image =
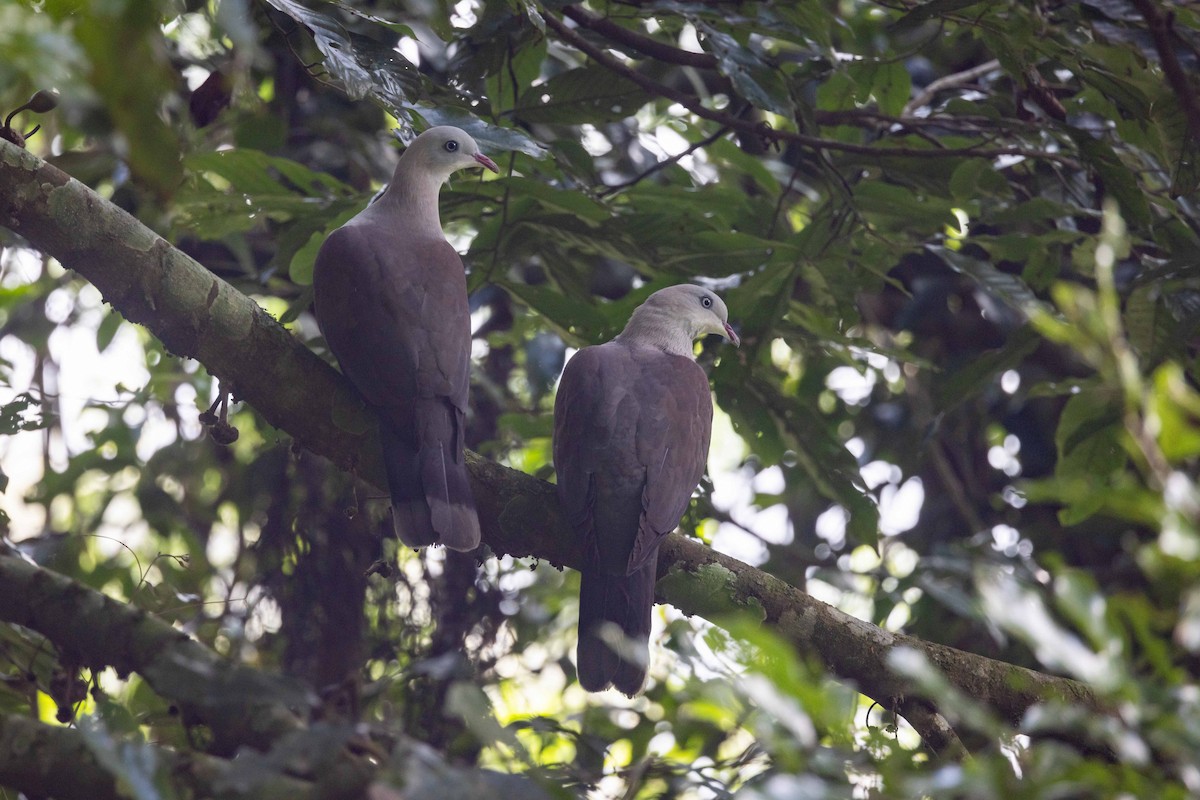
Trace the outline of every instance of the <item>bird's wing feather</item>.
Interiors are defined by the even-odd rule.
[[[470,357],[470,321],[462,262],[456,251],[444,240],[407,241],[401,230],[374,222],[346,225],[331,233],[319,252],[314,271],[317,318],[326,339],[344,372],[372,406],[383,408],[395,406],[408,407],[416,397],[444,397],[460,411],[466,411]]]
[[[638,459],[646,468],[645,486],[642,495],[642,515],[637,536],[628,558],[627,571],[629,575],[639,569],[657,548],[663,538],[677,527],[704,472],[711,437],[712,405],[708,381],[703,369],[690,358],[664,354],[661,358],[654,358],[652,367],[642,371],[641,394],[654,402],[641,402],[637,437]]]
[[[595,501],[594,475],[601,464],[595,443],[608,435],[602,409],[605,399],[600,391],[606,357],[599,346],[581,349],[568,361],[562,375],[555,399],[553,453],[557,476],[557,489],[562,507],[572,527],[583,535],[592,527],[592,512]]]

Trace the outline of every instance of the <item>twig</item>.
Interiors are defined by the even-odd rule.
[[[915,110],[929,103],[939,91],[961,85],[974,80],[1000,67],[1000,62],[994,59],[966,70],[939,78],[926,85],[922,92],[906,104],[901,113],[901,117],[910,117]]]
[[[934,442],[929,451],[931,460],[935,469],[948,491],[951,502],[955,506],[973,534],[983,531],[988,529],[983,520],[967,500],[967,493],[962,482],[951,465],[945,453],[941,442]]]
[[[689,147],[684,151],[656,163],[638,175],[626,181],[616,184],[602,187],[596,194],[601,197],[608,196],[638,183],[653,174],[677,162],[688,155],[711,144],[729,132],[728,126],[722,126],[719,130]]]
[[[1013,155],[1061,162],[1065,157],[1058,154],[1021,147],[1004,147],[981,149],[971,147],[936,149],[904,147],[878,147],[841,142],[770,127],[763,123],[737,118],[730,114],[705,107],[696,97],[660,83],[632,69],[585,39],[548,12],[544,17],[546,24],[562,39],[600,64],[650,93],[680,104],[696,115],[745,134],[780,141],[790,141],[817,150],[830,150],[876,157],[910,157],[943,158],[958,156],[991,158],[1006,155]]]
[[[798,160],[796,165],[792,171],[788,182],[779,196],[773,213],[771,223],[768,229],[768,238],[774,238],[776,228],[785,200],[790,193],[797,178],[803,162]]]
[[[1152,0],[1132,0],[1133,4],[1146,21],[1160,59],[1164,74],[1176,94],[1187,119],[1191,136],[1200,138],[1200,104],[1178,59],[1171,41],[1171,30],[1174,20],[1174,14],[1170,12],[1164,17]]]

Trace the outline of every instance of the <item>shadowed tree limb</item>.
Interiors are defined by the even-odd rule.
[[[303,722],[289,708],[302,709],[312,702],[294,683],[280,681],[263,672],[236,666],[179,630],[136,607],[108,597],[59,574],[37,566],[0,545],[0,620],[20,625],[46,637],[68,661],[97,670],[112,666],[120,676],[136,671],[160,695],[180,704],[184,719],[209,725],[214,735],[214,751],[231,752],[245,743],[265,750],[279,736],[302,728]]]
[[[1151,0],[1130,0],[1134,6],[1146,21],[1165,76],[1176,95],[1187,120],[1189,132],[1192,137],[1200,138],[1200,100],[1191,80],[1181,64],[1176,54],[1172,31],[1174,12],[1169,11],[1164,15],[1158,4]]]
[[[198,359],[213,375],[229,383],[272,425],[291,434],[303,446],[380,487],[385,485],[379,449],[367,411],[349,383],[252,301],[110,203],[54,167],[8,143],[0,142],[0,222],[93,283],[127,319],[145,325],[176,355]],[[710,614],[715,589],[734,605],[758,615],[802,653],[820,660],[830,672],[853,683],[859,691],[904,714],[905,702],[919,700],[915,687],[888,668],[888,656],[901,646],[917,650],[942,671],[950,683],[1015,724],[1030,705],[1055,697],[1097,708],[1099,704],[1086,685],[887,631],[836,610],[774,577],[675,533],[666,539],[660,555],[659,597],[688,614]],[[536,557],[562,567],[581,563],[572,534],[561,516],[552,485],[468,452],[468,459],[485,543],[497,554]],[[911,719],[934,748],[955,746],[924,710]],[[7,618],[20,623],[21,595],[9,595]],[[939,698],[923,698],[935,710]]]
[[[944,158],[953,156],[992,158],[1004,155],[1019,155],[1029,158],[1061,162],[1069,160],[1068,156],[1044,150],[1015,146],[947,148],[930,147],[926,148],[848,143],[772,127],[752,119],[737,117],[724,111],[708,108],[695,96],[661,83],[631,68],[609,53],[594,45],[549,12],[542,15],[547,25],[561,39],[607,69],[630,81],[649,93],[678,103],[697,116],[720,124],[745,135],[756,136],[769,141],[790,141],[815,150],[827,150],[881,158],[902,157]],[[817,124],[823,124],[825,111],[813,110],[812,115]],[[845,121],[845,114],[838,117]]]
[[[714,70],[718,68],[718,61],[712,54],[683,50],[624,27],[606,18],[592,13],[577,5],[567,5],[562,8],[563,15],[616,43],[621,44],[659,61],[700,69]]]
[[[20,791],[29,797],[53,797],[59,800],[120,800],[131,796],[118,788],[113,774],[98,759],[85,734],[76,729],[48,725],[23,717],[3,714],[0,718],[0,785]],[[135,768],[156,765],[163,773],[169,773],[175,785],[190,787],[196,797],[214,797],[214,787],[220,785],[222,798],[253,798],[257,800],[308,800],[315,797],[312,784],[279,773],[250,783],[246,780],[227,780],[235,765],[223,759],[192,753],[185,754],[147,744],[136,745],[153,754],[149,760],[139,759]]]

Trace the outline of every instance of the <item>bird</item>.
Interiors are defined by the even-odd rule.
[[[478,547],[481,534],[464,458],[465,418],[468,406],[471,332],[464,264],[442,230],[439,211],[440,188],[458,170],[481,167],[498,173],[495,162],[481,152],[474,138],[456,127],[438,125],[418,135],[400,157],[390,184],[376,200],[326,238],[316,257],[313,279],[314,311],[323,336],[344,373],[377,415],[395,533],[404,544],[416,548],[437,543],[462,552]]]
[[[694,340],[715,332],[737,346],[741,341],[729,323],[726,305],[715,293],[699,285],[681,284],[656,291],[637,307],[622,332],[609,342],[581,349],[568,360],[561,377],[554,404],[553,458],[560,506],[582,549],[577,666],[579,683],[591,693],[614,687],[631,698],[642,690],[648,669],[650,629],[659,546],[666,535],[677,527],[704,472],[709,447],[713,411],[707,375],[694,359]]]

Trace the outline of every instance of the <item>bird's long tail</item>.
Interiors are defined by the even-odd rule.
[[[580,683],[586,691],[601,691],[612,685],[630,698],[640,692],[646,677],[649,659],[649,640],[658,554],[654,553],[639,570],[629,575],[612,575],[598,569],[585,567],[581,573],[581,582],[577,663]]]
[[[415,421],[416,435],[407,435],[383,417],[380,422],[381,440],[392,503],[393,523],[397,536],[407,545],[415,548],[439,543],[456,550],[467,551],[475,549],[480,541],[480,529],[461,448],[457,444],[452,409],[436,400],[417,402],[437,404],[442,407],[416,408]]]

